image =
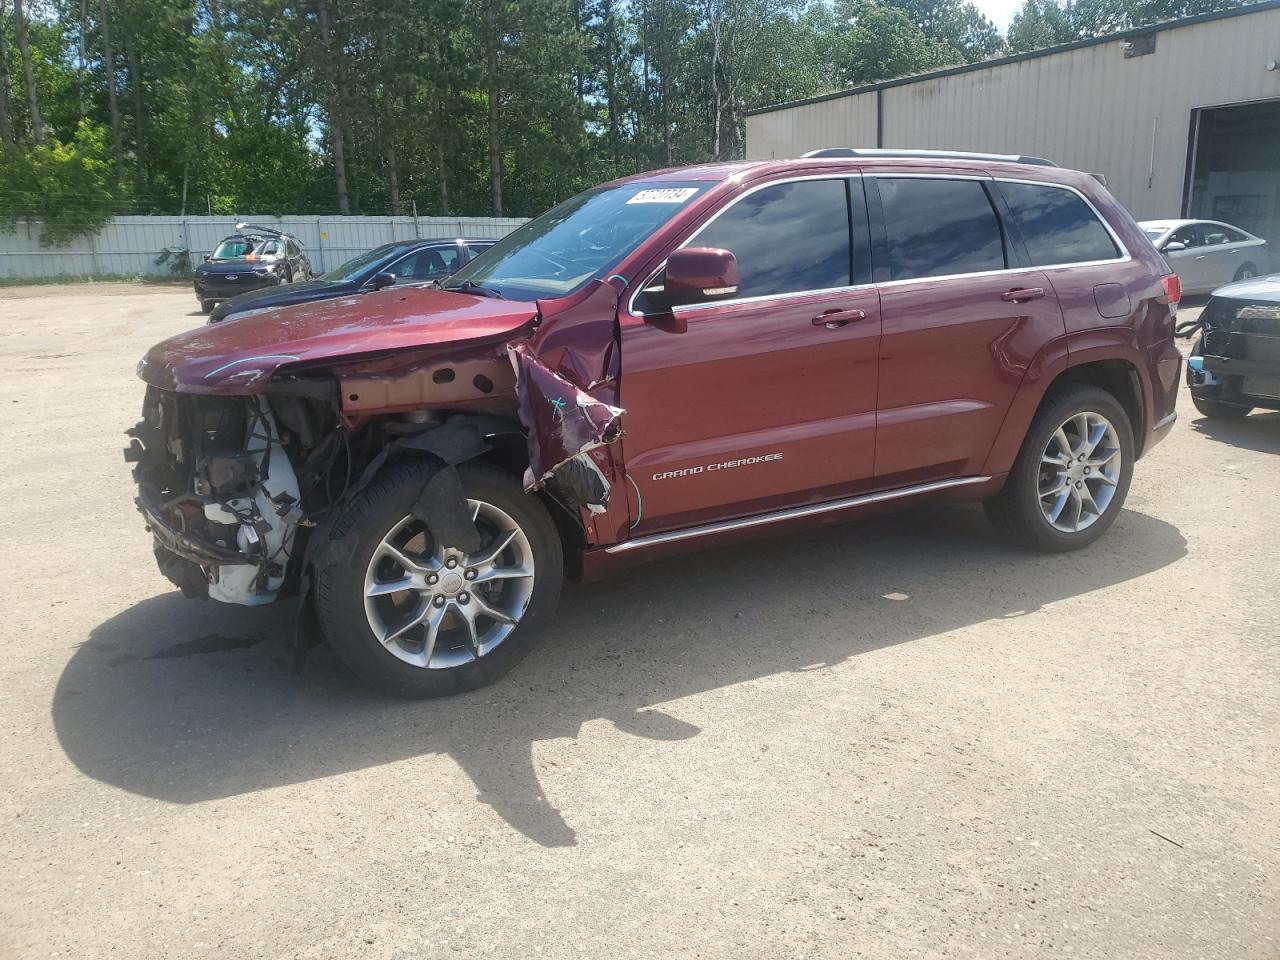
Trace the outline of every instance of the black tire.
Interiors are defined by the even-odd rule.
[[[1237,282],[1258,276],[1259,272],[1256,266],[1252,263],[1247,263],[1242,265],[1236,272],[1234,278],[1234,282]]]
[[[202,299],[200,302],[200,312],[203,314],[209,314],[214,307],[215,301]]]
[[[1089,385],[1070,385],[1053,391],[1037,413],[1001,492],[984,504],[988,517],[1001,532],[1026,548],[1042,552],[1064,552],[1082,548],[1097,540],[1112,524],[1122,508],[1131,481],[1134,456],[1133,430],[1127,413],[1117,399],[1107,391]],[[1078,532],[1064,532],[1053,526],[1042,512],[1039,501],[1041,456],[1058,427],[1075,414],[1092,412],[1106,417],[1115,429],[1122,459],[1115,491],[1109,504],[1091,524]]]
[[[315,596],[321,629],[339,657],[357,676],[381,692],[404,697],[441,697],[475,689],[497,680],[529,654],[557,603],[564,577],[563,545],[551,516],[539,498],[525,493],[516,477],[485,464],[466,464],[457,468],[466,496],[495,505],[513,519],[530,543],[536,574],[528,604],[513,631],[490,652],[459,666],[429,669],[407,663],[388,650],[375,635],[365,614],[364,589],[366,571],[381,540],[408,515],[435,467],[422,461],[403,463],[385,471],[355,498],[335,524],[331,536],[339,542],[350,539],[340,550],[343,560],[326,564],[324,556],[319,557]]]
[[[1197,398],[1193,394],[1192,401],[1194,406],[1204,417],[1220,420],[1239,420],[1247,416],[1251,411],[1253,407],[1228,403],[1221,401]]]

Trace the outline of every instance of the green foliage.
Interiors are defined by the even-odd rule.
[[[837,0],[836,13],[848,27],[839,37],[834,47],[844,82],[855,85],[922,72],[963,62],[963,53],[953,46],[928,37],[902,8],[868,0]]]
[[[1156,23],[1241,6],[1244,0],[1119,0],[1076,0],[1062,4],[1054,0],[1024,0],[1022,8],[1012,19],[1008,33],[1008,44],[1011,52],[1023,52]]]
[[[49,0],[27,5],[30,55],[48,140],[34,145],[11,3],[0,0],[0,35],[9,106],[0,123],[0,226],[33,217],[47,221],[46,242],[64,243],[115,213],[333,213],[341,207],[339,169],[345,173],[345,205],[354,213],[486,214],[533,215],[588,185],[654,167],[742,156],[748,108],[987,58],[1236,4],[1229,0],[1025,0],[1005,39],[969,0],[399,0],[106,0],[106,23],[100,1]],[[115,78],[118,142],[113,133],[108,76]]]
[[[42,244],[49,247],[66,247],[76,236],[95,232],[110,219],[116,205],[111,183],[111,164],[103,128],[88,121],[78,123],[73,139],[65,143],[51,137],[41,146],[0,144],[0,182],[3,186],[3,204],[0,208],[0,227],[12,231],[19,221],[34,220],[43,221]]]

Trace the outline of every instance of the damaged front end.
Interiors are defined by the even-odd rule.
[[[1205,307],[1200,318],[1201,335],[1188,362],[1186,382],[1197,399],[1280,409],[1280,297],[1261,299],[1214,296]]]
[[[246,605],[270,603],[285,591],[297,569],[289,563],[298,551],[299,529],[331,505],[334,473],[351,457],[349,443],[337,415],[336,400],[266,394],[240,397],[191,395],[147,387],[142,420],[128,432],[132,439],[124,455],[132,463],[139,493],[136,502],[154,536],[157,561],[162,572],[188,596]]]

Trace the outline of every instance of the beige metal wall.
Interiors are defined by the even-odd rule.
[[[1180,215],[1191,116],[1193,108],[1280,97],[1280,70],[1267,71],[1267,61],[1280,57],[1280,8],[1159,31],[1154,54],[1125,59],[1119,40],[1012,63],[883,89],[883,146],[893,148],[935,148],[1043,155],[1063,165],[1105,174],[1112,191],[1138,219]],[[792,157],[821,146],[874,146],[876,134],[875,91],[749,116],[747,123],[747,158]]]

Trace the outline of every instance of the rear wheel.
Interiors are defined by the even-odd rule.
[[[1242,419],[1251,412],[1252,407],[1214,400],[1202,399],[1193,396],[1192,401],[1197,410],[1204,416],[1211,419],[1230,420]]]
[[[1256,266],[1251,263],[1246,263],[1237,270],[1234,276],[1234,281],[1240,281],[1250,279],[1258,276],[1258,271]]]
[[[524,493],[516,478],[485,465],[473,464],[457,467],[482,547],[471,554],[435,540],[424,524],[412,516],[412,507],[434,469],[423,462],[394,467],[357,497],[337,525],[333,535],[350,537],[356,543],[349,562],[323,568],[317,583],[317,600],[323,631],[342,660],[362,679],[384,692],[413,697],[436,697],[473,689],[493,681],[517,664],[534,645],[539,629],[555,606],[563,580],[562,545],[552,519],[539,499]]]
[[[1056,392],[1037,414],[1001,493],[985,504],[988,515],[999,529],[1029,548],[1053,553],[1081,548],[1097,540],[1114,521],[1123,504],[1131,479],[1134,450],[1132,428],[1125,410],[1112,394],[1094,386],[1076,385]]]

